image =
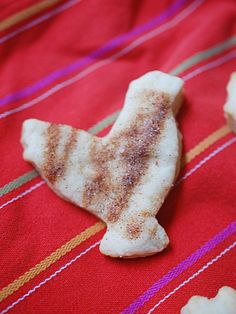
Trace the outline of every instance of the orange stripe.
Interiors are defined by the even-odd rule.
[[[45,270],[66,254],[68,253],[83,242],[91,237],[100,231],[105,228],[105,223],[99,222],[86,229],[81,233],[63,245],[39,263],[11,283],[5,287],[0,291],[0,302],[19,289],[19,288]]]
[[[206,149],[217,141],[225,136],[230,133],[230,129],[227,124],[223,126],[211,134],[203,140],[193,148],[188,151],[185,155],[183,160],[182,163],[183,166],[188,163],[197,156],[201,153],[205,151]]]

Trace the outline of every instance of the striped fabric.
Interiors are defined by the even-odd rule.
[[[166,0],[160,1],[58,0],[20,1],[2,1],[0,5],[0,49],[1,71],[0,104],[0,138],[1,156],[0,201],[1,218],[0,223],[0,313],[161,313],[176,314],[192,295],[197,294],[212,297],[221,286],[226,285],[236,288],[236,199],[236,138],[225,123],[222,108],[226,95],[225,87],[231,72],[236,70],[236,0]],[[22,122],[28,118],[36,118],[56,123],[68,124],[102,136],[107,133],[119,114],[129,82],[147,72],[157,69],[182,77],[185,82],[185,100],[177,119],[183,136],[183,156],[181,173],[157,218],[170,237],[170,245],[163,252],[151,257],[132,260],[121,260],[105,257],[99,253],[98,246],[105,231],[105,225],[89,213],[62,200],[51,191],[33,168],[23,161],[20,135]]]

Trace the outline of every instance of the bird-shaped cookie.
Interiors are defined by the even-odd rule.
[[[172,185],[178,173],[181,153],[180,137],[174,116],[182,101],[182,93],[183,81],[179,78],[158,71],[154,71],[146,74],[130,83],[123,109],[108,135],[102,138],[97,137],[86,132],[66,125],[58,125],[34,119],[26,120],[23,125],[21,142],[24,148],[23,158],[32,163],[52,190],[62,198],[86,209],[104,221],[108,227],[100,245],[100,250],[103,254],[115,257],[134,257],[151,255],[164,249],[169,241],[165,231],[159,224],[155,217]]]

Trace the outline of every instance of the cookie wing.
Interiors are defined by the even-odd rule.
[[[82,130],[78,130],[68,125],[58,125],[34,119],[28,119],[23,124],[21,142],[24,148],[23,157],[26,161],[32,163],[43,178],[48,184],[58,195],[67,200],[81,206],[82,204],[82,197],[85,183],[85,179],[89,176],[92,170],[90,166],[90,151],[91,143],[97,138]]]

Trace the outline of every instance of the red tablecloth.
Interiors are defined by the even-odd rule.
[[[136,0],[118,1],[103,0],[35,1],[30,0],[14,1],[3,0],[0,4],[0,63],[1,67],[0,102],[0,145],[1,149],[0,202],[0,301],[0,313],[152,313],[176,314],[192,295],[197,294],[212,297],[221,286],[226,285],[236,288],[236,257],[235,253],[236,213],[236,137],[226,127],[222,109],[226,96],[225,88],[231,72],[236,69],[236,0],[203,0],[141,1]],[[132,260],[113,259],[99,254],[98,244],[105,230],[104,225],[89,213],[60,199],[46,185],[29,164],[22,159],[22,148],[19,141],[22,123],[26,118],[36,118],[57,123],[68,124],[103,135],[108,131],[122,105],[127,87],[130,81],[147,72],[157,69],[181,76],[185,81],[185,92],[186,98],[178,117],[179,126],[183,135],[183,148],[184,160],[179,182],[172,190],[158,216],[159,222],[166,230],[170,238],[170,246],[161,253],[151,257]]]

